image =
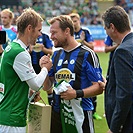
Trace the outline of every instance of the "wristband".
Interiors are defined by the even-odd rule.
[[[84,97],[84,93],[83,90],[76,90],[76,98],[80,98]]]

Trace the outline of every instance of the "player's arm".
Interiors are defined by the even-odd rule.
[[[64,92],[61,93],[61,98],[65,99],[66,100],[70,100],[76,98],[84,98],[82,97],[87,98],[92,97],[97,95],[102,94],[103,91],[105,86],[105,83],[101,81],[97,82],[94,82],[92,86],[86,88],[81,90],[76,90],[70,87],[68,87],[68,90]]]
[[[22,51],[24,52],[19,53],[16,57],[14,61],[13,68],[21,80],[22,81],[26,81],[30,88],[31,88],[36,91],[43,85],[43,83],[47,76],[48,72],[52,66],[52,61],[51,63],[50,57],[46,56],[44,56],[41,58],[39,63],[41,68],[42,68],[40,73],[38,75],[35,73],[31,63],[30,56],[26,51]]]
[[[105,87],[105,81],[103,81],[103,79],[101,71],[99,64],[98,58],[97,57],[95,53],[94,52],[90,54],[89,55],[86,61],[86,72],[87,76],[92,83],[92,85],[85,88],[81,90],[76,90],[74,87],[73,90],[70,86],[68,90],[62,93],[61,94],[61,98],[64,98],[66,100],[70,100],[74,98],[82,98],[82,97],[86,98],[93,97],[97,95],[102,94],[103,91]],[[88,69],[89,68],[91,69]]]
[[[82,43],[88,47],[93,50],[94,48],[94,42],[87,42],[84,40],[82,40]]]
[[[111,52],[115,50],[118,46],[120,44],[116,44],[112,46],[105,45],[105,53]]]
[[[54,77],[51,77],[47,76],[44,82],[43,86],[43,90],[47,90],[47,92],[52,93],[51,87],[52,88],[54,81]]]
[[[94,48],[94,42],[92,41],[88,41],[88,43],[85,39],[85,32],[83,30],[80,36],[81,41],[82,39],[82,44],[86,45],[88,47],[93,50]],[[86,32],[86,34],[87,34],[87,33]]]
[[[46,93],[47,91],[48,101],[49,105],[52,105],[53,99],[53,91],[52,87],[53,87],[54,78],[53,77],[51,78],[47,76],[44,82],[43,86],[43,90],[47,90]]]
[[[48,48],[44,47],[43,43],[42,46],[43,44],[42,49],[42,51],[46,54],[50,54],[51,56],[53,52],[52,48]]]
[[[50,54],[51,56],[53,52],[52,48],[53,46],[52,42],[47,34],[42,34],[43,39],[42,50],[45,54]]]

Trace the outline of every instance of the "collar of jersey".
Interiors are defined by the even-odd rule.
[[[65,50],[63,51],[69,52],[73,51],[75,49],[80,46],[81,46],[81,43],[78,43],[78,45],[72,49],[70,50]]]
[[[13,41],[21,45],[22,48],[26,49],[27,47],[20,39],[17,39]]]

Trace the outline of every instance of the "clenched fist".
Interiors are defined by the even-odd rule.
[[[49,71],[53,65],[52,62],[52,60],[50,58],[50,54],[46,55],[48,56],[44,55],[45,56],[41,57],[39,64],[41,68],[46,67],[48,70]]]

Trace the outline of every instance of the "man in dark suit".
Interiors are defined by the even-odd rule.
[[[120,44],[116,49],[114,53],[110,70],[108,83],[105,90],[105,112],[107,121],[109,128],[108,133],[132,133],[133,131],[133,32],[132,34],[128,16],[124,9],[119,6],[113,6],[106,10],[104,14],[103,13],[102,18],[104,22],[104,27],[107,33],[115,43]]]

